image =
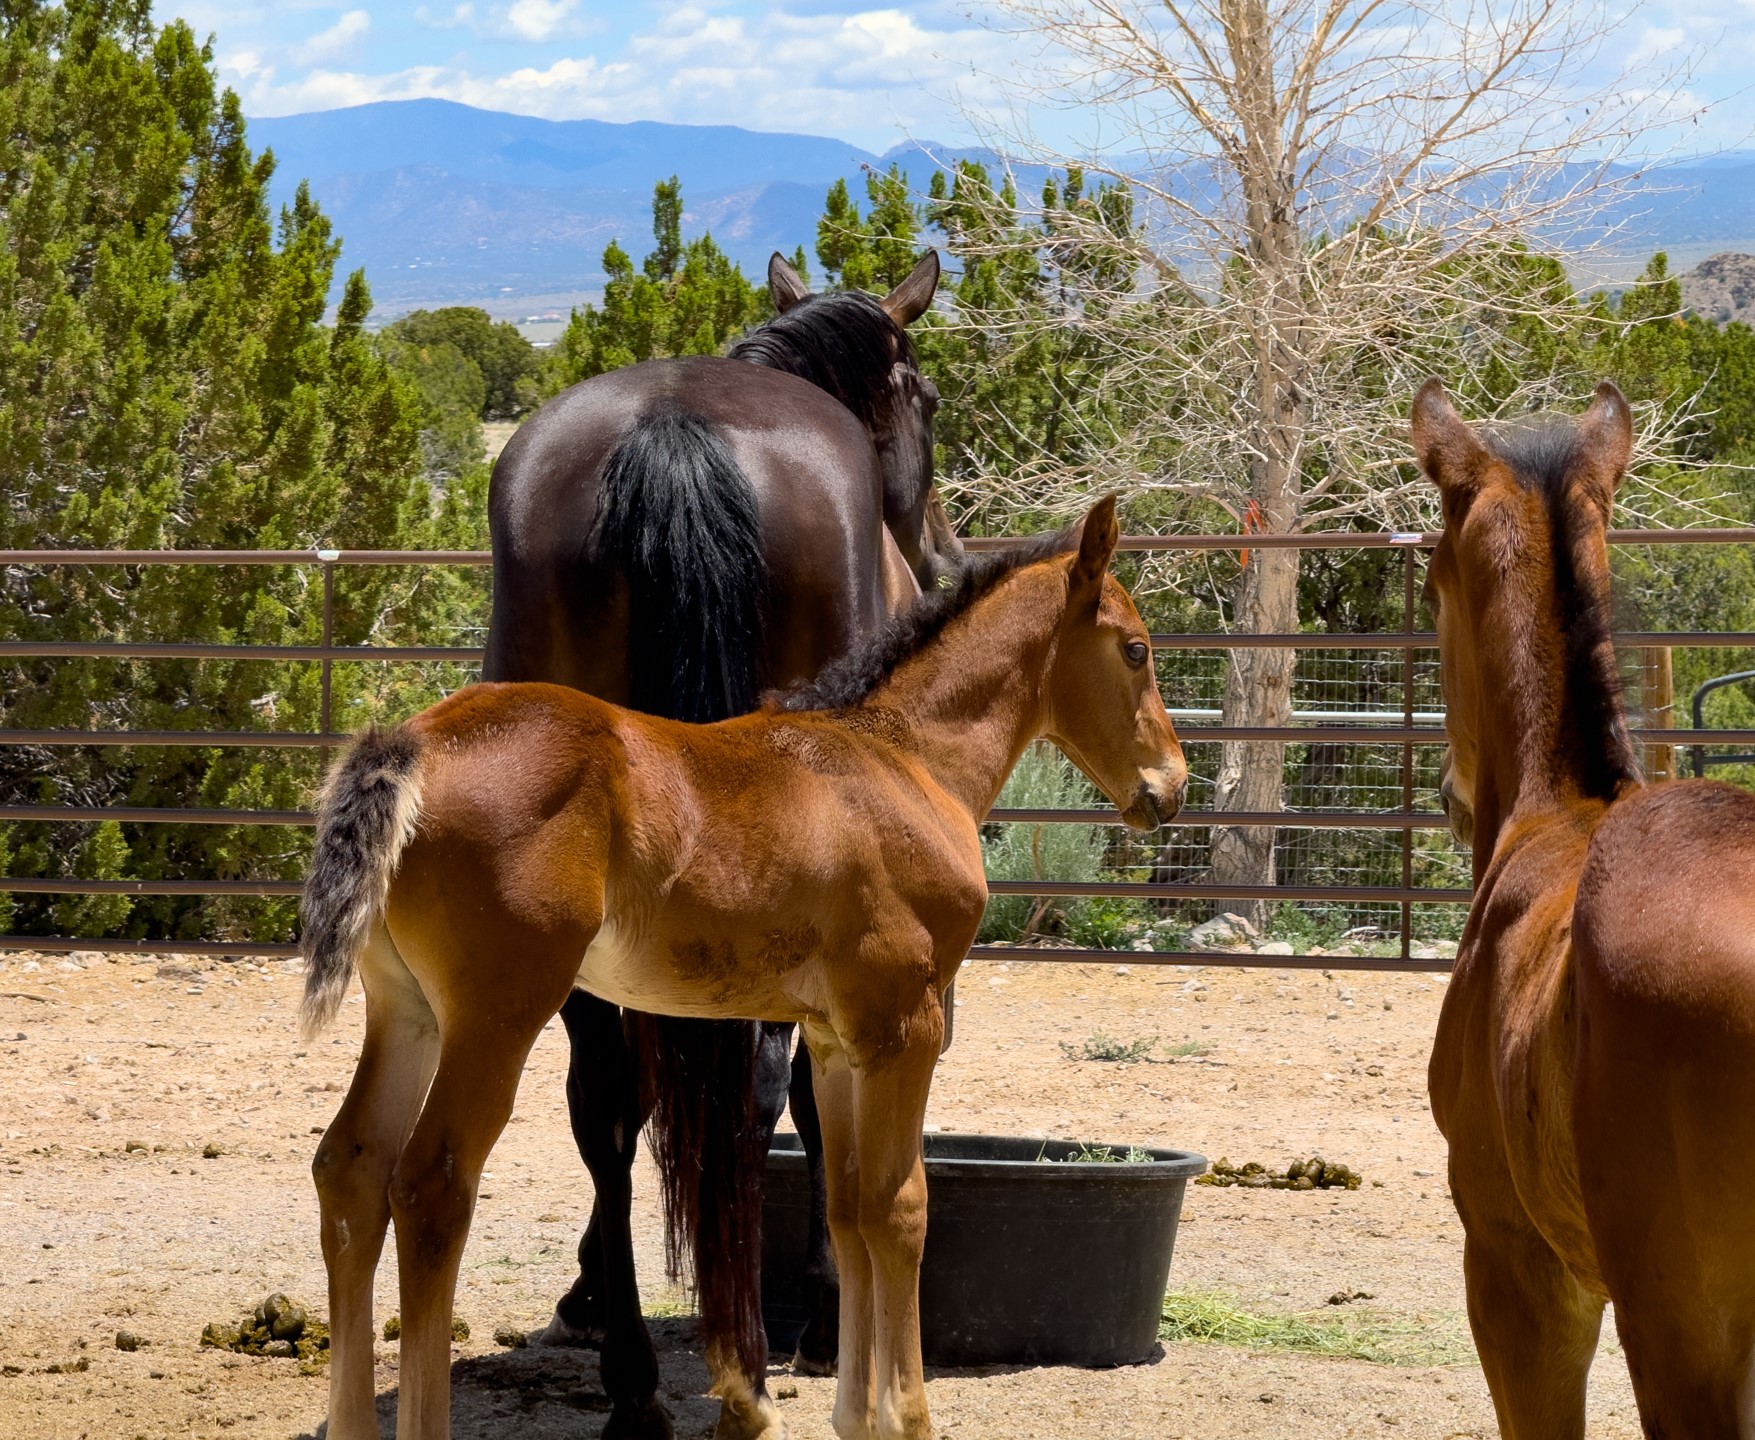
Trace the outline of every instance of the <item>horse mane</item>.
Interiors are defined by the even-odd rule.
[[[878,409],[890,394],[889,374],[894,363],[915,364],[915,351],[904,329],[884,311],[876,298],[858,289],[810,296],[733,343],[725,353],[730,357],[803,378],[842,402],[870,429],[882,419]]]
[[[1615,660],[1613,615],[1608,573],[1596,560],[1592,543],[1599,518],[1593,509],[1576,503],[1572,482],[1574,467],[1583,460],[1577,425],[1557,417],[1482,429],[1483,439],[1526,488],[1542,498],[1548,514],[1556,609],[1564,645],[1563,735],[1570,736],[1584,794],[1605,800],[1614,798],[1625,784],[1643,779],[1638,754],[1627,731],[1622,682]]]
[[[764,709],[787,712],[846,710],[858,706],[902,664],[934,641],[945,629],[1011,575],[1028,566],[1072,551],[1078,543],[1080,531],[1074,526],[999,550],[973,555],[939,588],[921,593],[909,608],[889,618],[871,637],[823,667],[815,676],[764,696]]]

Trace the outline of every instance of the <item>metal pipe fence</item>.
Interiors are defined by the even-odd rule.
[[[1267,812],[1188,809],[1171,823],[1183,829],[1271,828],[1394,832],[1400,836],[1399,885],[1220,884],[1205,882],[1028,879],[990,881],[993,895],[1164,901],[1262,900],[1395,906],[1400,914],[1400,955],[1264,954],[1197,949],[1126,950],[1034,944],[976,945],[970,958],[1141,965],[1231,965],[1368,970],[1445,970],[1449,959],[1412,953],[1412,906],[1467,904],[1468,888],[1414,884],[1415,836],[1446,828],[1442,814],[1416,808],[1416,748],[1444,744],[1444,729],[1416,709],[1413,653],[1437,649],[1435,634],[1417,630],[1417,559],[1441,538],[1430,532],[1322,532],[1287,536],[1243,535],[1123,536],[1119,548],[1135,552],[1222,551],[1276,548],[1402,551],[1402,625],[1398,630],[1358,633],[1239,634],[1198,632],[1152,634],[1156,651],[1228,651],[1245,648],[1402,652],[1401,704],[1374,724],[1347,713],[1347,723],[1263,727],[1181,722],[1184,746],[1240,741],[1319,745],[1394,746],[1399,752],[1400,804],[1395,810],[1295,809]],[[192,550],[0,550],[0,566],[179,566],[318,567],[322,578],[321,639],[314,645],[0,639],[0,659],[47,660],[77,659],[308,662],[320,665],[317,731],[0,729],[0,747],[129,747],[331,749],[350,737],[333,726],[333,665],[338,662],[480,662],[483,651],[471,646],[335,645],[335,575],[341,566],[488,566],[490,551]],[[312,811],[189,807],[4,804],[0,821],[310,827]],[[193,878],[133,880],[0,876],[0,893],[77,895],[289,897],[301,889],[295,880]],[[238,940],[153,940],[0,934],[0,950],[292,957],[296,944]],[[1617,633],[1617,644],[1643,649],[1755,648],[1755,633],[1731,631],[1644,631]],[[1611,545],[1722,545],[1755,543],[1755,529],[1631,530],[1611,531]],[[1646,726],[1631,730],[1634,739],[1667,747],[1755,745],[1755,729],[1705,729],[1697,722],[1691,730]],[[987,817],[994,824],[1120,825],[1119,816],[1107,809],[1001,807]],[[984,536],[964,541],[970,550],[998,549],[1011,541]]]

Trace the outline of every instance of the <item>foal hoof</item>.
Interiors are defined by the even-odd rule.
[[[626,1401],[617,1403],[602,1433],[602,1440],[674,1440],[674,1432],[669,1416],[663,1407],[655,1399],[642,1402]]]
[[[713,1440],[787,1440],[787,1428],[772,1401],[765,1398],[759,1406],[733,1406],[722,1403],[720,1417],[713,1433]]]
[[[601,1349],[604,1333],[599,1329],[579,1329],[566,1322],[557,1311],[544,1329],[529,1334],[526,1342],[528,1346],[583,1349]]]

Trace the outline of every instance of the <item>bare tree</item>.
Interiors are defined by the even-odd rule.
[[[1012,488],[1019,506],[1068,510],[1092,483],[1167,489],[1220,504],[1248,528],[1279,536],[1368,515],[1388,524],[1419,524],[1427,498],[1406,460],[1406,397],[1435,369],[1480,408],[1514,414],[1571,394],[1579,376],[1562,338],[1578,334],[1581,305],[1553,256],[1612,250],[1617,229],[1638,211],[1639,171],[1619,162],[1676,115],[1678,73],[1603,76],[1607,12],[1585,0],[1014,0],[994,0],[999,20],[1042,41],[1041,61],[1014,84],[1013,119],[996,127],[995,148],[1033,163],[1075,164],[1132,190],[1135,224],[1121,236],[1091,206],[1055,214],[1056,243],[1127,248],[1125,293],[1075,296],[1056,323],[1100,330],[1111,360],[1101,374],[1117,403],[1085,410],[1103,429],[1074,466],[1049,458]],[[1255,548],[1231,592],[1228,621],[1235,631],[1276,634],[1297,630],[1298,551]],[[1222,700],[1226,725],[1289,725],[1293,649],[1234,650]],[[1280,811],[1284,746],[1275,742],[1224,745],[1216,796],[1222,810]],[[1250,887],[1273,882],[1273,829],[1235,827],[1214,832],[1214,878]],[[1057,100],[1076,140],[1047,144],[1031,127]],[[1644,416],[1646,454],[1662,450],[1665,419],[1654,408]]]

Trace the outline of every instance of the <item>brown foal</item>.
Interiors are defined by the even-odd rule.
[[[1606,1300],[1613,1300],[1646,1436],[1711,1440],[1755,1436],[1755,795],[1703,780],[1643,787],[1620,705],[1611,633],[1606,530],[1633,436],[1627,401],[1607,382],[1579,421],[1486,435],[1461,422],[1435,379],[1421,389],[1412,412],[1415,454],[1441,492],[1446,531],[1429,567],[1428,596],[1436,615],[1450,746],[1443,789],[1455,828],[1472,843],[1476,893],[1440,1021],[1428,1077],[1434,1118],[1450,1144],[1449,1179],[1463,1226],[1470,1321],[1505,1437],[1560,1440],[1584,1435],[1586,1382]]]
[[[315,1158],[333,1329],[330,1440],[374,1438],[372,1283],[387,1223],[395,1218],[403,1320],[399,1437],[432,1440],[448,1435],[450,1310],[483,1162],[507,1120],[529,1048],[574,986],[645,1012],[800,1022],[810,1041],[826,1150],[832,1232],[841,1279],[841,1345],[834,1427],[843,1440],[929,1440],[916,1299],[926,1216],[921,1127],[944,1024],[943,995],[974,937],[986,898],[978,826],[1024,747],[1049,736],[1141,830],[1175,814],[1187,783],[1183,757],[1155,684],[1148,635],[1124,588],[1106,572],[1117,537],[1113,501],[1099,502],[1078,534],[977,560],[952,588],[927,594],[874,641],[749,716],[698,727],[627,711],[573,690],[542,684],[474,685],[390,731],[363,736],[327,782],[305,905],[306,1028],[331,1019],[357,965],[366,991],[366,1038],[354,1081]],[[785,1429],[767,1400],[725,1409],[719,1433],[779,1438]],[[744,1383],[731,1364],[716,1377],[721,1388]]]

